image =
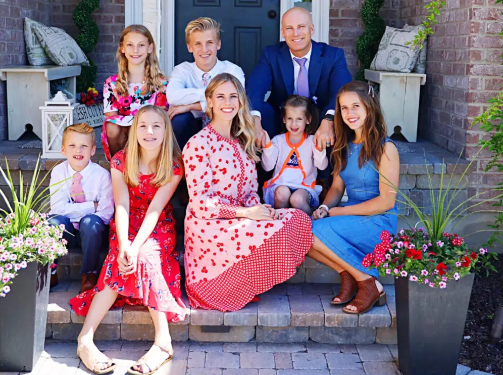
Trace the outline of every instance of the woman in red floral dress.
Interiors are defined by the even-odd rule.
[[[110,224],[110,249],[105,261],[96,287],[69,300],[71,307],[78,315],[87,316],[78,339],[78,354],[88,369],[97,373],[106,373],[115,369],[113,362],[97,349],[93,341],[94,332],[110,307],[120,307],[126,304],[147,306],[154,323],[155,339],[152,349],[128,371],[134,374],[151,373],[173,357],[168,322],[184,321],[186,310],[181,293],[178,254],[175,250],[176,238],[175,222],[172,215],[172,207],[169,201],[181,179],[180,152],[172,131],[167,113],[159,107],[147,106],[140,109],[133,122],[127,147],[115,155],[111,163],[111,170],[116,212]]]
[[[255,143],[255,125],[249,109],[245,92],[239,81],[233,75],[222,73],[213,78],[206,90],[208,105],[207,114],[212,120],[210,124],[190,139],[182,153],[190,198],[185,221],[185,257],[186,289],[191,306],[222,311],[234,311],[242,308],[258,294],[262,293],[293,276],[297,268],[303,261],[313,242],[310,219],[304,212],[294,209],[274,209],[270,206],[261,204],[257,191],[257,177],[255,164],[259,160]]]

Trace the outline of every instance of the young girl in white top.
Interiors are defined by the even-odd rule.
[[[309,135],[318,123],[318,115],[316,107],[309,99],[298,95],[293,95],[288,98],[283,109],[283,119],[287,132],[277,136],[271,140],[265,130],[262,140],[263,151],[262,156],[262,167],[267,171],[274,169],[274,177],[264,184],[263,197],[265,202],[277,208],[284,208],[291,207],[300,209],[310,215],[312,207],[317,207],[319,203],[318,197],[323,187],[316,185],[317,169],[323,170],[327,167],[328,161],[325,149],[319,151],[313,141],[313,135]]]

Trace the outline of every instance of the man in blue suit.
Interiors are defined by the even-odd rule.
[[[320,112],[321,123],[315,135],[315,141],[318,148],[325,148],[334,144],[334,128],[333,124],[336,94],[342,86],[352,80],[346,62],[343,50],[323,43],[319,43],[311,40],[314,30],[311,14],[303,8],[296,7],[289,10],[283,15],[281,31],[285,41],[269,46],[264,49],[258,64],[246,82],[246,91],[251,103],[253,116],[255,120],[257,138],[260,143],[263,133],[262,129],[266,130],[271,138],[279,133],[281,121],[280,108],[291,94],[297,94],[312,98]],[[264,102],[265,93],[271,90],[268,100]]]

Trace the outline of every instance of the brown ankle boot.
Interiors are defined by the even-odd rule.
[[[96,286],[98,278],[98,275],[94,273],[86,273],[88,274],[83,274],[81,280],[81,286],[80,293],[90,290]]]
[[[346,271],[342,271],[340,274],[341,280],[341,288],[339,294],[332,298],[331,305],[338,305],[347,303],[351,301],[354,297],[357,291],[358,287],[357,281],[354,278],[350,273]],[[335,298],[339,298],[340,302],[334,302]]]

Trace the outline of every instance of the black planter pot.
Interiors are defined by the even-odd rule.
[[[474,278],[474,273],[461,278],[458,282],[450,281],[446,289],[432,288],[426,285],[410,281],[406,278],[402,277],[395,279],[397,319],[398,352],[399,368],[404,375],[455,375],[458,362],[467,312]]]
[[[11,291],[4,297],[0,297],[0,371],[32,371],[43,350],[44,346],[47,316],[47,308],[49,296],[49,267],[33,262],[28,264],[27,269],[21,269],[11,285]]]

